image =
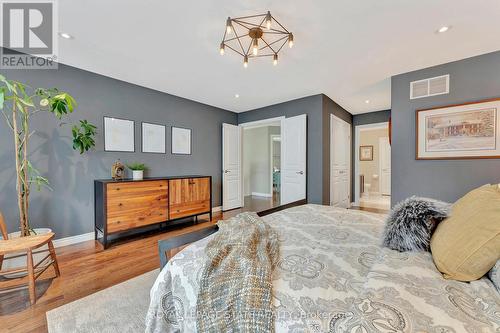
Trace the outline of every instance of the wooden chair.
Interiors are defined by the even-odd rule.
[[[7,229],[2,215],[0,212],[0,230],[3,238],[0,242],[0,289],[8,289],[18,287],[23,284],[28,284],[31,305],[35,304],[36,300],[35,282],[48,267],[53,266],[55,271],[56,277],[60,277],[60,273],[52,240],[56,234],[52,233],[23,237],[12,239],[8,239]],[[12,259],[25,256],[27,257],[27,264],[25,268],[23,267],[2,270],[2,266],[3,262]],[[43,253],[48,252],[46,256],[35,265],[33,261],[33,254],[38,253]],[[33,251],[45,245],[49,246],[47,251],[47,249],[35,252]],[[12,256],[5,258],[6,254],[15,254]],[[11,276],[15,274],[17,275],[22,274],[21,277]],[[27,276],[23,274],[27,272]]]

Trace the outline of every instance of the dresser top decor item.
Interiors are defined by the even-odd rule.
[[[122,164],[120,160],[117,160],[117,161],[113,163],[111,170],[112,179],[115,180],[120,180],[124,178],[125,172],[125,167],[123,163]]]

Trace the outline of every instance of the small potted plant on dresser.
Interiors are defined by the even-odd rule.
[[[142,163],[140,163],[134,162],[136,163],[127,164],[127,166],[131,171],[132,169],[133,179],[134,180],[142,180],[144,175],[144,170],[146,170],[146,165]]]

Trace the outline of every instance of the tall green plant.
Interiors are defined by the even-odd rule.
[[[39,190],[44,186],[50,185],[48,179],[44,178],[28,159],[28,142],[34,131],[30,131],[30,118],[41,111],[50,113],[60,120],[66,115],[73,112],[76,106],[76,102],[72,96],[55,88],[50,89],[40,88],[33,88],[23,83],[7,79],[0,74],[0,107],[8,125],[12,129],[15,149],[16,183],[21,236],[26,236],[30,234],[29,217],[29,199],[31,184]],[[85,120],[81,120],[77,125],[72,126],[73,148],[82,154],[95,146],[94,137],[96,133],[96,127]]]

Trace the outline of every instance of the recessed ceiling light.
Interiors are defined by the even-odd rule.
[[[451,27],[452,26],[443,26],[436,31],[439,33],[443,33],[448,31]]]
[[[240,97],[239,94],[235,94],[235,98],[239,98]]]
[[[368,104],[370,103],[370,100],[365,100],[365,103]]]
[[[62,32],[58,34],[60,35],[60,36],[66,39],[71,39],[74,37],[72,36],[71,35],[67,33]]]

